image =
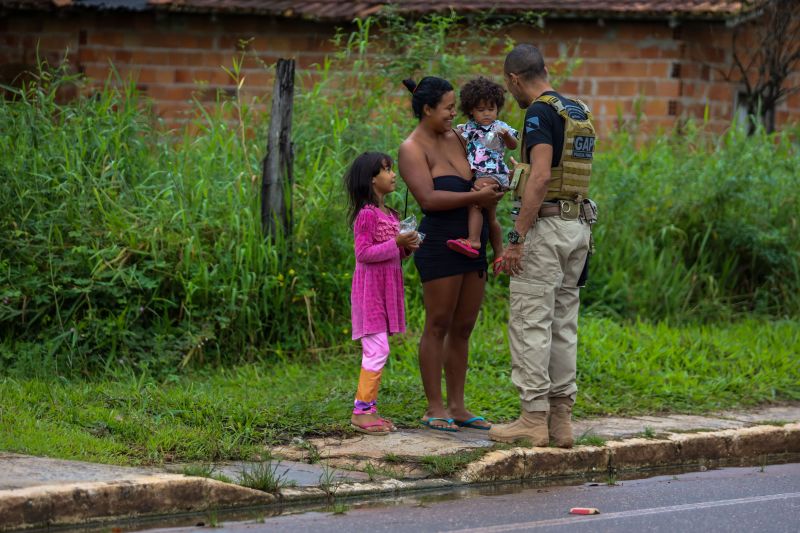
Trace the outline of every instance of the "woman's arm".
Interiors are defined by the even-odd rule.
[[[398,156],[398,162],[400,173],[417,202],[424,211],[441,211],[478,204],[484,208],[496,204],[503,195],[489,186],[481,190],[462,193],[447,191],[435,191],[433,184],[433,177],[424,150],[416,143],[408,139],[400,145]]]

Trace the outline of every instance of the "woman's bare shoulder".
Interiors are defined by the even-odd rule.
[[[401,148],[405,147],[407,149],[414,147],[421,148],[423,144],[420,139],[418,135],[415,134],[415,131],[412,131],[403,141],[400,146]]]
[[[398,152],[398,157],[418,157],[426,155],[427,150],[421,142],[411,134],[400,144]]]

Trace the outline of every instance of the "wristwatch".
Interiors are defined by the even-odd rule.
[[[525,238],[518,233],[515,229],[510,230],[507,235],[509,244],[521,244],[524,242]]]

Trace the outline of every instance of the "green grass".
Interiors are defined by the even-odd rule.
[[[652,427],[648,426],[645,426],[644,430],[640,433],[641,437],[648,439],[653,439],[657,436],[655,431]]]
[[[147,375],[124,374],[89,380],[56,378],[4,377],[0,382],[0,450],[122,464],[149,464],[167,462],[206,462],[263,457],[267,447],[299,437],[346,434],[360,362],[356,343],[349,352],[278,358],[268,363],[199,371],[157,379]],[[582,318],[578,365],[579,394],[574,412],[577,417],[672,412],[695,413],[800,399],[797,356],[800,351],[800,324],[793,321],[749,321],[733,324],[671,327],[665,324],[634,323],[622,325],[607,319]],[[509,378],[510,368],[502,316],[483,315],[480,319],[473,340],[466,394],[469,408],[493,421],[511,420],[518,415],[518,396]],[[394,348],[384,375],[380,399],[382,413],[403,427],[418,427],[425,405],[416,362],[416,332],[391,340]]]
[[[375,466],[369,461],[364,468],[364,472],[368,475],[370,481],[375,481],[382,477],[388,478],[399,479],[403,477],[401,472],[395,469],[385,467]]]
[[[216,473],[215,465],[199,464],[194,464],[192,465],[188,465],[182,469],[182,473],[187,476],[204,477],[213,479],[227,483],[233,483],[233,480],[223,474]]]
[[[280,461],[274,463],[270,460],[255,463],[252,465],[244,467],[241,473],[240,485],[265,492],[275,493],[284,487],[293,486],[294,482],[286,479],[288,467],[281,473],[279,471],[281,465]]]
[[[333,502],[324,509],[326,512],[330,512],[334,515],[342,515],[346,514],[350,510],[350,506],[342,502]]]
[[[421,458],[421,465],[431,476],[451,476],[469,464],[481,458],[488,451],[485,449],[477,449],[473,450],[468,450],[446,455],[429,455]]]
[[[605,446],[606,440],[603,438],[590,432],[585,432],[578,437],[575,441],[575,445],[579,445],[594,446],[600,447]]]
[[[792,422],[785,420],[764,420],[762,421],[758,421],[757,424],[760,425],[769,425],[778,427],[782,427]]]

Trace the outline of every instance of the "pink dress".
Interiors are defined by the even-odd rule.
[[[367,205],[359,211],[354,224],[354,234],[356,265],[353,276],[351,296],[352,338],[358,339],[366,335],[378,333],[400,333],[405,331],[404,294],[403,275],[401,267],[401,259],[407,255],[404,250],[397,246],[395,238],[399,231],[399,219],[395,213],[386,214],[374,205]]]

